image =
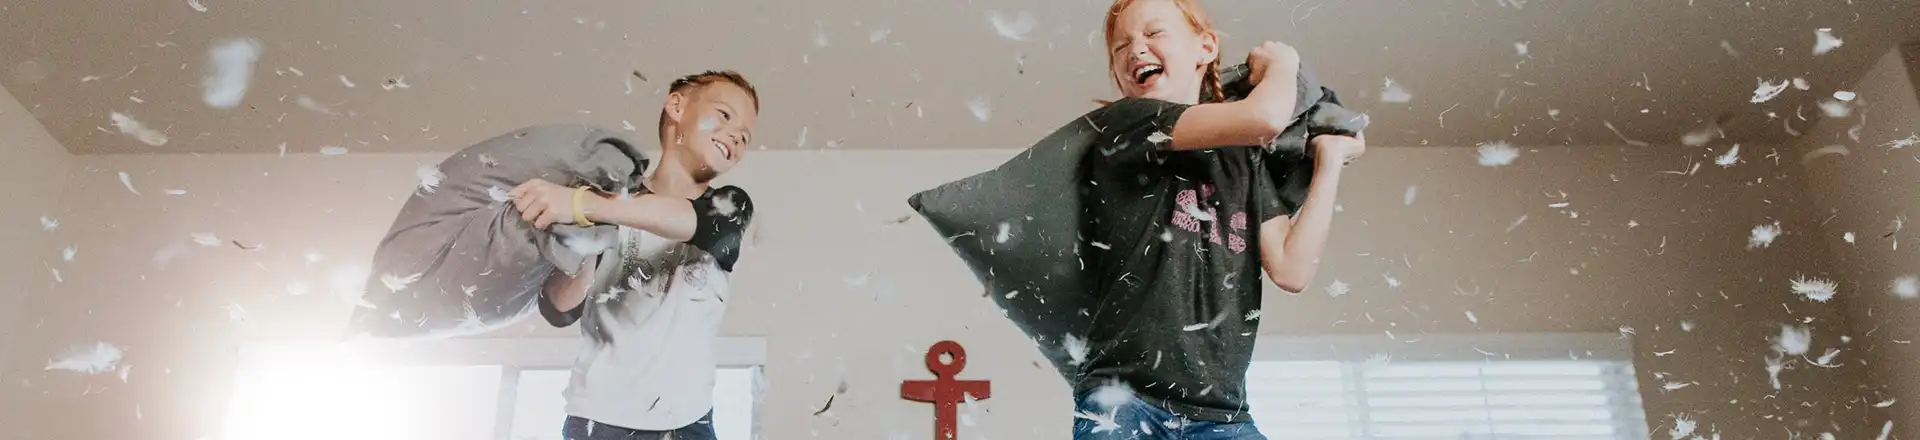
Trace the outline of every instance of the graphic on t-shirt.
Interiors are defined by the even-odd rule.
[[[1216,193],[1214,184],[1201,184],[1198,190],[1192,189],[1181,190],[1177,193],[1171,223],[1174,227],[1188,232],[1197,233],[1205,229],[1207,241],[1219,245],[1225,245],[1234,254],[1244,253],[1247,248],[1246,238],[1247,220],[1244,212],[1234,212],[1229,215],[1227,235],[1222,236],[1218,214],[1214,206],[1219,204],[1213,197]],[[1203,198],[1207,202],[1204,208],[1200,202]]]

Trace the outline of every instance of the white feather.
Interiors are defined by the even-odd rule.
[[[1750,103],[1763,103],[1773,99],[1785,90],[1788,85],[1788,81],[1782,81],[1778,83],[1771,83],[1763,79],[1760,79],[1751,99]]]
[[[1769,247],[1782,233],[1779,221],[1774,223],[1755,226],[1750,232],[1748,250]]]
[[[1825,100],[1819,103],[1819,107],[1824,115],[1830,118],[1844,118],[1851,115],[1852,107],[1845,102],[1834,100]]]
[[[1785,366],[1783,358],[1775,356],[1770,356],[1765,358],[1766,366],[1765,368],[1769,376],[1769,381],[1772,388],[1777,391],[1782,390],[1782,385],[1779,378],[1780,373],[1783,371]],[[1775,351],[1779,351],[1778,347]]]
[[[1493,167],[1509,165],[1515,161],[1519,154],[1519,150],[1504,141],[1481,143],[1477,148],[1479,165]]]
[[[1809,81],[1802,77],[1796,77],[1791,79],[1791,83],[1794,88],[1804,91],[1810,90],[1811,86]]]
[[[227,40],[217,43],[209,52],[210,72],[202,78],[203,100],[211,107],[218,109],[230,109],[236,107],[243,99],[248,89],[255,62],[259,59],[263,46],[258,40],[248,38]]]
[[[1089,349],[1087,341],[1072,334],[1065,334],[1062,340],[1063,347],[1067,352],[1070,358],[1070,365],[1080,365],[1085,362]]]
[[[77,245],[71,245],[62,250],[62,257],[63,261],[69,262],[74,261],[77,253]]]
[[[1794,293],[1814,302],[1826,302],[1832,299],[1837,293],[1837,285],[1834,281],[1816,278],[1806,278],[1802,277],[1791,281],[1791,288]]]
[[[1774,351],[1793,356],[1805,355],[1811,348],[1811,333],[1809,329],[1803,326],[1797,326],[1783,325],[1779,336],[1774,339]]]
[[[199,0],[188,0],[188,5],[193,9],[198,12],[207,12],[208,8],[202,4]]]
[[[217,247],[221,245],[221,241],[214,233],[193,233],[191,236],[193,241],[197,244],[206,247]]]
[[[1738,163],[1739,159],[1739,145],[1735,143],[1727,152],[1715,158],[1715,163],[1723,168],[1732,166]]]
[[[968,100],[967,106],[972,115],[978,120],[982,122],[988,121],[991,116],[990,98],[983,96],[976,96]]]
[[[1692,435],[1696,427],[1696,422],[1690,419],[1684,414],[1673,415],[1674,419],[1674,426],[1669,432],[1671,440],[1680,440],[1688,436]]]
[[[323,156],[338,156],[348,154],[348,149],[340,146],[323,146],[318,152]]]
[[[1413,95],[1405,88],[1390,78],[1385,78],[1380,97],[1381,102],[1394,103],[1408,103],[1413,99]],[[1524,53],[1525,47],[1522,43],[1519,47]]]
[[[1843,46],[1844,42],[1841,38],[1834,36],[1831,28],[1820,28],[1815,31],[1815,42],[1813,48],[1813,55],[1823,55]]]
[[[143,195],[132,185],[130,174],[124,172],[119,172],[118,175],[120,182],[131,192],[137,196]]]
[[[41,216],[40,221],[42,226],[45,231],[52,232],[57,230],[60,224],[57,219],[46,216]]]
[[[511,197],[510,192],[497,186],[493,186],[488,189],[488,196],[494,201],[500,203],[511,202]]]
[[[100,342],[90,346],[76,347],[71,349],[69,354],[59,359],[51,360],[46,367],[46,371],[62,370],[88,374],[97,374],[115,371],[124,354],[121,348],[105,342]]]
[[[1147,140],[1148,142],[1159,145],[1172,140],[1173,138],[1165,133],[1160,131],[1156,131],[1148,135]]]
[[[416,169],[416,174],[419,180],[418,188],[426,193],[431,194],[437,191],[438,187],[446,177],[439,169],[436,165],[423,165]]]
[[[131,136],[148,145],[157,147],[167,145],[168,137],[162,132],[147,127],[142,123],[128,115],[113,111],[110,115],[111,121],[121,134]]]
[[[1884,147],[1891,149],[1899,149],[1916,145],[1920,145],[1920,134],[1913,134],[1906,138],[1892,141],[1882,145]]]
[[[1835,91],[1832,96],[1836,99],[1846,102],[1850,102],[1857,98],[1857,93],[1850,91]]]
[[[1903,299],[1911,299],[1920,298],[1920,276],[1912,275],[1907,275],[1896,278],[1892,283],[1890,288],[1890,292],[1897,297]]]
[[[400,276],[392,274],[383,274],[381,280],[384,286],[396,293],[406,289],[411,284],[418,281],[422,278],[423,273],[415,273],[415,274],[404,276]]]
[[[1347,294],[1350,292],[1350,286],[1344,282],[1339,280],[1335,280],[1330,282],[1326,290],[1330,297],[1338,298]]]
[[[353,82],[345,75],[339,75],[338,77],[340,81],[345,87],[350,88],[355,88],[358,86]]]
[[[1031,13],[1023,11],[1010,16],[998,11],[994,11],[989,14],[989,23],[999,35],[1010,40],[1023,41],[1027,38],[1027,34],[1031,32],[1037,25],[1036,19]]]

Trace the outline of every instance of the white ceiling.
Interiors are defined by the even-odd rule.
[[[759,85],[765,105],[758,139],[769,149],[1019,148],[1091,107],[1091,99],[1111,97],[1097,34],[1108,0],[535,1],[531,0],[340,0],[321,2],[201,0],[202,13],[188,1],[4,0],[0,13],[0,84],[23,102],[59,140],[76,153],[248,153],[311,152],[332,144],[358,152],[448,151],[521,125],[584,121],[618,128],[628,120],[650,139],[663,85],[675,76],[707,68],[737,68]],[[1664,145],[1724,114],[1732,142],[1781,142],[1788,136],[1779,117],[1819,119],[1816,101],[1848,86],[1871,61],[1898,42],[1920,39],[1920,0],[1248,0],[1210,0],[1234,60],[1259,39],[1278,39],[1299,47],[1308,65],[1351,104],[1375,116],[1369,138],[1376,145],[1465,145],[1498,140],[1528,145],[1621,144],[1609,122],[1628,138]],[[234,110],[213,110],[200,97],[211,46],[229,38],[254,38],[264,46],[246,99]],[[1759,78],[1782,79],[1808,78],[1811,91],[1790,90],[1764,105],[1749,103]],[[159,148],[119,133],[108,115],[121,112],[170,137]],[[1845,44],[1827,55],[1812,55],[1816,28],[1830,28]],[[1387,77],[1412,91],[1409,104],[1383,103],[1377,98]],[[1030,16],[1031,29],[1017,40],[995,31],[994,15],[1015,30]],[[296,103],[304,94],[336,115],[311,110]],[[991,110],[983,122],[968,107],[976,99]],[[402,77],[409,87],[385,90],[381,83]]]

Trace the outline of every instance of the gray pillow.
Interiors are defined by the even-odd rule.
[[[585,228],[558,224],[549,231],[535,230],[504,197],[506,191],[535,178],[569,186],[587,185],[603,191],[620,192],[636,185],[645,171],[649,160],[637,146],[611,131],[583,125],[548,125],[525,128],[481,142],[456,153],[437,166],[444,178],[433,191],[416,188],[376,250],[363,303],[350,317],[348,335],[393,338],[432,338],[476,334],[511,324],[534,311],[547,279],[556,269],[575,274],[588,258],[593,258],[614,245],[617,229],[609,224]]]

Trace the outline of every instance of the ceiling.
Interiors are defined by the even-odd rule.
[[[519,126],[560,121],[636,127],[640,138],[651,137],[663,86],[675,76],[709,68],[736,68],[758,84],[764,103],[757,141],[769,149],[1020,148],[1112,94],[1097,33],[1108,0],[535,1],[531,0],[338,0],[325,2],[6,0],[0,12],[0,83],[75,153],[255,153],[310,152],[336,145],[354,152],[449,151]],[[1762,143],[1788,140],[1781,116],[1803,130],[1819,117],[1816,102],[1849,85],[1870,62],[1898,42],[1920,40],[1920,0],[1566,0],[1211,0],[1233,61],[1259,40],[1276,39],[1298,46],[1307,65],[1351,104],[1375,117],[1369,139],[1376,145],[1469,145],[1496,140],[1525,145],[1617,145],[1629,140],[1667,145],[1723,116],[1729,141]],[[261,49],[244,99],[231,109],[213,109],[202,96],[213,47],[234,38],[253,38]],[[1781,80],[1807,78],[1811,90],[1789,90],[1765,104],[1750,103],[1759,79]],[[161,147],[121,133],[111,115],[117,112],[169,138]],[[1830,28],[1845,44],[1825,56],[1812,54],[1817,28]],[[1379,99],[1388,77],[1411,93],[1411,101],[1393,104]]]

